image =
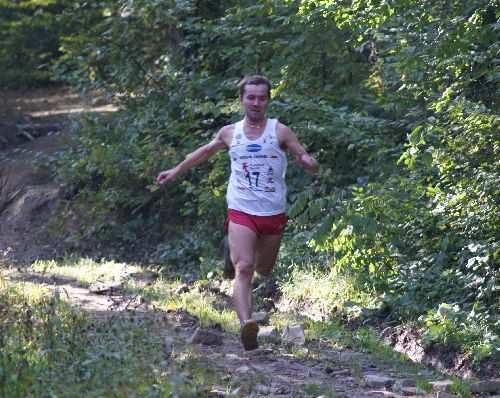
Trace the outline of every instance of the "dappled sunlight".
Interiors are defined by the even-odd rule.
[[[0,397],[243,397],[272,396],[305,397],[442,396],[471,397],[500,394],[499,375],[498,270],[498,118],[498,12],[492,0],[407,2],[367,1],[229,2],[114,1],[74,3],[61,0],[0,1],[2,34],[0,63]],[[267,144],[291,153],[284,199],[288,220],[277,258],[266,252],[266,239],[258,236],[255,245],[221,244],[227,209],[224,193],[228,189],[229,162],[242,164],[242,197],[253,191],[272,198],[271,186],[284,178],[267,153]],[[262,79],[241,76],[265,73],[268,96],[250,99]],[[272,273],[243,284],[246,265]],[[312,175],[303,172],[310,154],[321,166]],[[280,120],[274,135],[263,117]],[[235,279],[225,280],[231,259],[236,267]],[[493,392],[475,390],[484,382],[498,386]],[[169,184],[154,184],[159,172]],[[235,309],[247,322],[240,325]]]
[[[140,273],[143,269],[137,265],[133,265],[112,261],[107,261],[99,262],[89,258],[80,257],[82,258],[67,259],[60,262],[55,260],[37,261],[28,269],[33,271],[48,275],[72,277],[82,283],[90,284],[96,282],[106,282],[119,281],[124,279],[128,276],[135,273]]]
[[[28,304],[32,304],[41,300],[42,298],[47,297],[52,295],[52,291],[49,287],[33,281],[22,281],[22,282],[0,286],[0,289],[10,289],[11,293],[14,294],[21,295]]]
[[[98,93],[94,93],[87,98],[83,97],[67,88],[61,87],[57,88],[46,88],[32,89],[21,93],[18,91],[0,90],[0,122],[9,121],[13,119],[18,123],[27,124],[33,119],[37,119],[80,115],[92,113],[111,113],[116,112],[119,108],[102,97]]]
[[[355,279],[346,275],[339,274],[333,271],[325,272],[296,269],[290,279],[281,286],[284,296],[288,299],[283,302],[284,309],[296,308],[301,314],[316,321],[327,320],[337,313],[342,314],[350,318],[358,316],[362,308],[369,308],[374,305],[374,297],[364,292],[359,292],[356,288],[356,283]]]
[[[330,372],[337,368],[344,375],[356,374],[362,384],[365,369],[371,369],[372,358],[351,349],[366,348],[373,352],[376,341],[358,337],[334,322],[327,324],[308,321],[294,311],[283,313],[277,312],[272,315],[270,324],[281,329],[292,323],[302,324],[307,334],[306,345],[296,346],[277,340],[263,340],[261,349],[254,352],[244,352],[236,336],[239,330],[234,312],[230,311],[225,290],[229,286],[216,280],[199,280],[191,284],[169,279],[137,265],[112,261],[98,261],[82,256],[60,260],[38,261],[25,271],[17,270],[0,280],[0,301],[17,302],[16,306],[8,305],[10,317],[22,316],[21,335],[11,322],[12,328],[6,332],[24,337],[30,345],[30,355],[38,355],[53,366],[61,366],[61,375],[76,377],[72,389],[82,391],[90,376],[104,396],[118,386],[123,391],[136,391],[146,385],[156,385],[160,391],[176,391],[187,396],[205,396],[208,391],[247,391],[285,392],[289,396],[304,396],[303,391],[328,392],[332,389]],[[336,380],[335,385],[353,396],[368,397],[351,377]],[[199,328],[219,334],[221,341],[218,345],[191,341]],[[116,290],[93,292],[90,286],[101,281],[113,282],[118,280],[122,282]],[[35,363],[29,362],[23,370],[28,375],[38,375],[40,371]],[[55,389],[66,388],[63,377],[50,379]],[[63,349],[70,354],[63,359],[54,355],[58,349]],[[312,366],[327,361],[330,370],[326,373],[321,366]],[[13,339],[7,350],[14,351],[18,340]],[[42,352],[49,342],[58,345]],[[38,326],[35,332],[29,327],[33,320]],[[114,375],[108,385],[108,374]]]
[[[82,114],[87,113],[110,113],[118,111],[118,107],[111,105],[103,105],[105,106],[85,107],[77,107],[65,109],[53,109],[42,111],[28,112],[29,115],[33,117],[44,117],[60,115]]]
[[[166,302],[164,302],[167,306],[181,308],[196,316],[199,320],[201,326],[206,327],[215,324],[221,325],[223,329],[234,332],[239,331],[239,325],[234,311],[229,307],[225,309],[217,310],[214,305],[219,298],[212,294],[202,293],[194,289],[191,291],[178,296],[173,296]]]
[[[30,286],[44,286],[43,289],[51,289],[58,292],[62,300],[71,302],[90,312],[103,312],[134,308],[148,311],[142,304],[147,304],[158,310],[174,312],[185,311],[195,316],[204,328],[218,323],[225,330],[237,332],[238,324],[234,311],[232,311],[229,297],[208,292],[207,281],[198,281],[195,285],[189,288],[178,279],[172,280],[138,265],[110,260],[97,261],[87,257],[70,257],[59,261],[53,260],[38,260],[21,273],[8,273],[9,278],[13,281],[30,284]],[[224,298],[223,303],[216,304]]]

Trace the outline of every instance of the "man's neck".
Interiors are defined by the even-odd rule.
[[[252,128],[262,128],[266,123],[267,118],[257,119],[252,119],[245,116],[244,121],[245,125]]]

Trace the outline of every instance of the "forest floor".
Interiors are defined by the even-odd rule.
[[[53,258],[65,250],[64,236],[51,233],[51,229],[55,226],[58,216],[63,210],[64,188],[56,178],[54,167],[55,161],[72,145],[73,139],[69,133],[71,124],[84,114],[107,113],[117,109],[111,105],[102,105],[83,102],[78,94],[72,93],[69,89],[57,87],[19,91],[0,91],[0,264],[4,261],[28,264],[36,259]],[[71,229],[71,225],[65,226]]]
[[[230,285],[227,281],[214,280],[190,285],[162,279],[153,272],[130,265],[93,263],[62,266],[40,262],[29,268],[4,270],[1,275],[10,283],[42,286],[86,313],[91,321],[112,330],[131,322],[147,330],[143,343],[147,345],[153,344],[164,355],[152,359],[150,366],[167,374],[170,367],[193,383],[188,391],[178,396],[243,397],[400,397],[405,396],[436,397],[439,390],[458,388],[457,382],[430,384],[446,378],[431,369],[410,363],[387,353],[369,353],[360,344],[357,348],[339,327],[334,333],[339,336],[319,339],[307,334],[306,342],[287,342],[281,335],[287,324],[300,324],[301,320],[288,318],[283,314],[261,321],[269,326],[261,326],[263,330],[275,329],[271,336],[260,338],[260,348],[254,351],[244,351],[238,338],[237,324],[230,307]],[[200,373],[204,373],[203,385],[199,385]],[[440,392],[440,397],[453,396]],[[146,359],[135,357],[139,361]]]
[[[54,222],[64,210],[64,188],[54,177],[51,162],[73,143],[69,127],[73,116],[91,112],[113,112],[115,108],[108,105],[85,104],[69,90],[58,88],[0,93],[0,150],[0,279],[10,286],[26,287],[36,285],[83,311],[94,326],[93,334],[100,330],[121,330],[133,324],[143,329],[144,344],[154,347],[142,357],[141,351],[133,351],[138,363],[149,362],[152,369],[170,380],[178,380],[178,388],[170,381],[172,396],[311,397],[401,397],[405,396],[434,397],[473,396],[478,387],[458,379],[452,380],[433,369],[410,362],[388,348],[376,348],[369,336],[359,336],[337,325],[318,325],[285,311],[264,311],[263,329],[270,335],[262,338],[259,350],[244,352],[238,337],[238,326],[230,303],[231,287],[229,282],[217,279],[182,283],[177,276],[168,281],[161,275],[134,264],[100,262],[96,260],[68,259],[54,263],[66,249],[66,234],[55,235],[51,229]],[[136,392],[133,385],[120,393],[105,389],[85,396],[150,396]],[[296,324],[305,332],[305,341],[289,341],[284,331]],[[279,299],[272,288],[258,303]],[[126,335],[117,337],[126,351]]]

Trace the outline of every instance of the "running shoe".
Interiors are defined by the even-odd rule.
[[[250,350],[254,350],[258,348],[258,343],[257,338],[259,327],[256,321],[252,319],[248,319],[243,325],[241,329],[241,340],[245,350],[249,351]]]

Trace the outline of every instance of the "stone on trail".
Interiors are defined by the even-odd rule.
[[[263,311],[261,311],[253,313],[251,318],[255,320],[258,324],[264,324],[268,322],[269,320],[269,315],[267,312]]]
[[[268,396],[273,393],[275,392],[273,388],[265,385],[259,384],[257,384],[252,387],[252,392],[257,393],[255,394],[260,394],[264,396]]]
[[[327,367],[326,369],[325,367],[325,372],[331,376],[334,377],[344,376],[348,376],[352,373],[350,369],[345,369],[335,370],[329,367]]]
[[[453,385],[454,384],[452,380],[443,380],[439,381],[431,382],[429,383],[432,387],[432,390],[436,392],[440,391],[445,392],[450,392]]]
[[[259,328],[258,337],[260,339],[267,339],[274,340],[279,338],[278,334],[277,329],[273,326],[263,326]]]
[[[123,282],[98,282],[94,284],[93,284],[89,287],[89,291],[92,293],[97,294],[102,294],[111,293],[120,290],[123,286]]]
[[[222,387],[213,387],[212,390],[207,393],[207,397],[210,398],[221,398],[229,396],[229,395],[226,390]]]
[[[481,381],[471,384],[470,389],[472,393],[481,394],[487,393],[492,394],[496,394],[500,393],[500,379],[494,379],[490,380],[487,380]]]
[[[411,397],[415,396],[419,396],[425,395],[425,392],[420,389],[417,387],[403,387],[401,393],[402,391],[403,396],[408,397],[406,396],[411,396]]]
[[[251,385],[247,383],[245,383],[232,390],[231,393],[230,397],[249,397],[251,392]]]
[[[413,379],[407,378],[403,379],[396,379],[391,389],[393,392],[401,394],[404,396],[411,396],[418,395],[419,392],[420,394],[420,390],[416,388],[416,383]]]
[[[404,387],[405,388],[412,387],[416,387],[416,383],[413,379],[407,378],[403,379],[397,379],[391,389],[395,392],[403,392]]]
[[[372,374],[367,374],[369,375],[365,375],[365,382],[368,387],[377,388],[389,388],[393,385],[395,381],[393,378],[382,375]]]
[[[176,291],[175,289],[175,294],[178,295],[183,294],[189,292],[190,289],[189,285],[184,283],[177,287]]]
[[[240,367],[238,367],[235,371],[235,373],[241,374],[245,374],[250,372],[253,370],[248,366],[244,365]]]
[[[215,330],[197,328],[191,337],[188,341],[191,344],[214,345],[222,345],[223,341],[221,333]]]
[[[305,344],[305,336],[304,331],[301,325],[289,325],[284,328],[282,335],[282,340],[285,342],[301,346]]]
[[[436,395],[436,398],[459,398],[458,396],[447,392],[442,391],[438,391]]]

